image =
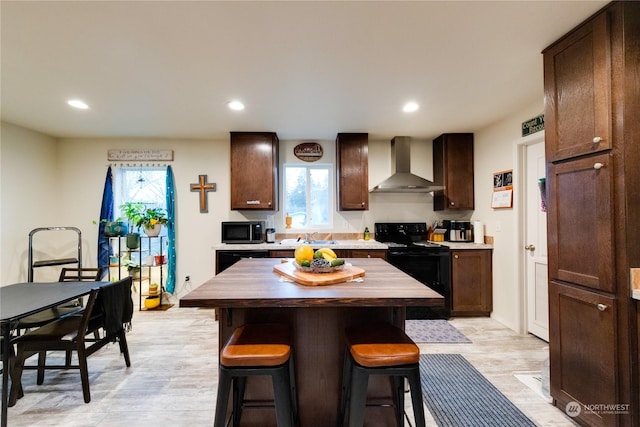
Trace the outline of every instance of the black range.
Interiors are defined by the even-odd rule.
[[[427,241],[428,231],[426,222],[395,222],[391,223],[375,223],[375,238],[378,242],[385,243],[388,247],[388,262],[445,297],[445,307],[407,307],[407,319],[449,319],[451,310],[451,275],[450,252],[448,247]]]

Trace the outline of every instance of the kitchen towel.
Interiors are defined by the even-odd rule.
[[[483,244],[485,243],[484,234],[484,224],[480,221],[475,221],[474,224],[473,229],[474,239],[474,243],[479,244]]]

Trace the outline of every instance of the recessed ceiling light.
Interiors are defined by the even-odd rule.
[[[239,101],[231,101],[227,104],[229,108],[236,111],[240,111],[244,109],[245,107],[243,103]]]
[[[84,102],[80,100],[76,99],[72,99],[67,101],[67,104],[75,108],[84,110],[89,109],[89,105]]]
[[[403,111],[408,113],[417,111],[419,109],[419,105],[417,103],[413,102],[407,102],[403,107]]]

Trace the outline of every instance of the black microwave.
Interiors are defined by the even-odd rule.
[[[238,222],[222,222],[222,243],[239,244],[252,244],[263,243],[265,240],[265,221],[240,221]]]

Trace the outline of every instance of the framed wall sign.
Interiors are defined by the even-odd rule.
[[[499,172],[493,174],[493,189],[491,207],[495,209],[504,208],[512,208],[513,196],[513,170],[507,170]]]
[[[315,142],[305,142],[298,145],[294,147],[294,155],[299,159],[308,162],[313,162],[319,160],[323,155],[323,151],[322,147],[319,143]]]

